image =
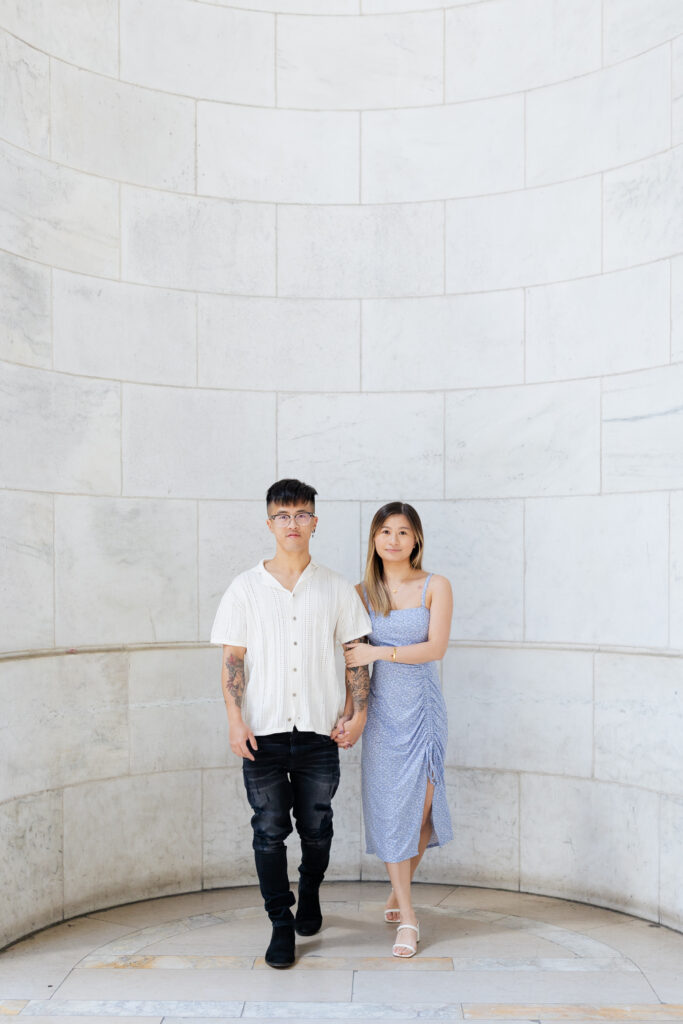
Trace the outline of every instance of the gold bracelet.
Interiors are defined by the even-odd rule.
[[[393,647],[392,656],[391,660],[393,661],[391,662],[396,662],[397,647]]]

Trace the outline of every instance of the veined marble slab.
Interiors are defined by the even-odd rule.
[[[117,1000],[30,1000],[21,1012],[25,1016],[66,1016],[133,1017],[137,1016],[148,1017],[209,1018],[238,1017],[242,1015],[244,1005],[243,1001],[191,1001]]]

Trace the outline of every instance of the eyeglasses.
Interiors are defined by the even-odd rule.
[[[283,513],[277,513],[268,517],[278,526],[283,527],[289,525],[292,520],[300,526],[307,526],[312,519],[316,518],[314,514],[307,512],[299,512],[294,515]]]

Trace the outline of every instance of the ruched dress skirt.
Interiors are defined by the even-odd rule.
[[[447,736],[447,715],[435,661],[414,666],[377,660],[373,665],[366,723],[362,738],[362,794],[367,852],[389,863],[399,862],[417,855],[420,829],[428,779],[434,784],[429,847],[444,845],[453,838],[445,787],[444,765]],[[424,602],[429,577],[425,582],[421,606],[391,611],[387,617],[370,613],[373,628],[369,638],[374,645],[403,647],[428,640],[430,613]]]

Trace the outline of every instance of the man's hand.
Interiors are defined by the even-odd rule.
[[[367,713],[363,711],[357,712],[351,717],[344,720],[340,719],[341,724],[332,732],[332,738],[341,749],[349,749],[357,743],[361,736],[367,720]]]
[[[249,744],[253,750],[258,750],[258,745],[255,736],[240,717],[239,719],[234,718],[230,718],[229,723],[229,734],[231,750],[239,757],[248,759],[254,761],[255,759],[247,744]]]

